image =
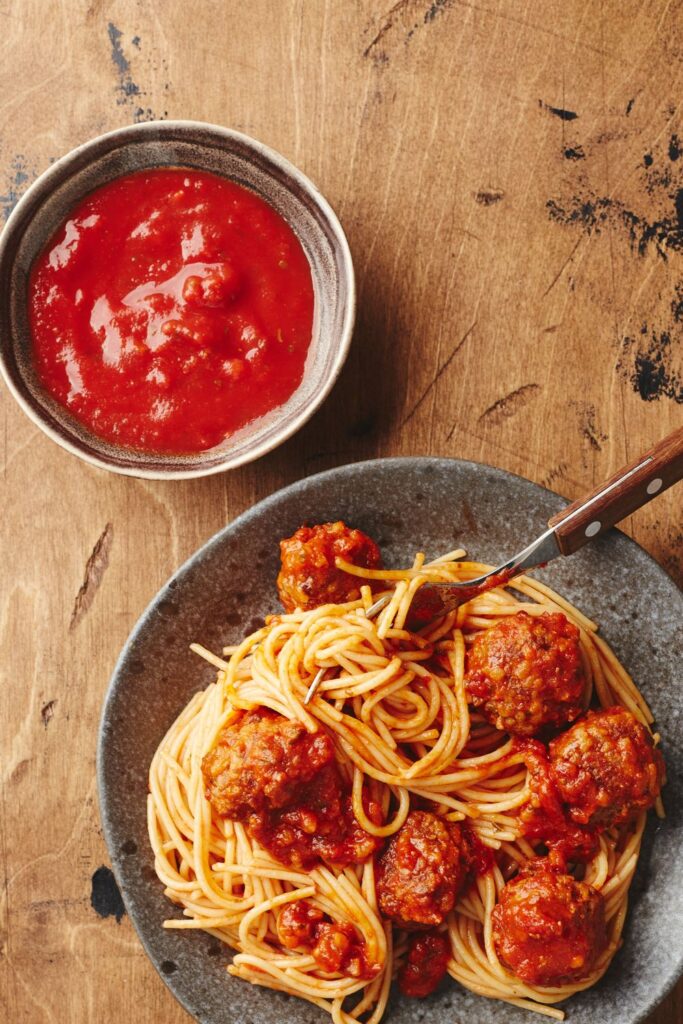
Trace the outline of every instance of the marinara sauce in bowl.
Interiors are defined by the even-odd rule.
[[[311,416],[330,390],[348,352],[355,308],[352,263],[345,236],[332,210],[314,186],[284,159],[248,137],[218,127],[190,122],[151,122],[109,133],[73,151],[43,174],[18,204],[0,240],[1,366],[10,389],[29,416],[60,445],[100,467],[144,477],[188,477],[217,472],[255,459],[286,439]]]

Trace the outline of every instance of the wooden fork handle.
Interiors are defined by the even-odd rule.
[[[549,520],[548,526],[553,528],[562,554],[567,555],[577,550],[589,541],[614,525],[683,478],[683,427],[675,431],[632,463],[624,467],[605,483],[583,498],[578,500]]]

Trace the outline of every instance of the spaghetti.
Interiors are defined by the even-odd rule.
[[[472,579],[490,567],[461,560],[465,552],[455,551],[427,564],[419,554],[408,571],[387,571],[338,562],[337,567],[358,580],[359,599],[272,616],[265,625],[219,657],[194,644],[193,649],[218,669],[217,681],[190,701],[160,744],[149,771],[148,825],[157,873],[170,900],[182,908],[182,917],[166,920],[165,928],[207,931],[237,951],[228,971],[239,978],[301,997],[330,1013],[336,1024],[378,1024],[386,1008],[391,982],[411,957],[411,933],[383,915],[377,894],[382,860],[368,855],[361,863],[285,862],[257,840],[249,823],[220,815],[208,798],[203,763],[228,732],[250,714],[277,715],[316,736],[321,729],[331,739],[342,792],[348,792],[355,822],[378,848],[394,840],[415,808],[428,808],[448,828],[465,827],[474,866],[454,905],[434,932],[447,949],[447,973],[469,990],[559,1019],[565,1015],[555,1004],[598,981],[618,950],[647,810],[596,832],[589,855],[569,869],[602,896],[605,935],[596,959],[581,979],[547,986],[526,982],[501,960],[496,941],[493,913],[509,880],[548,848],[528,826],[541,743],[516,739],[494,727],[467,694],[466,658],[477,636],[523,611],[535,621],[546,613],[561,613],[577,628],[581,667],[586,683],[583,707],[624,707],[650,732],[653,718],[644,699],[591,620],[543,584],[525,576],[480,596],[416,634],[406,627],[412,597],[423,583]],[[300,933],[331,921],[329,935],[354,967],[343,970],[309,942],[283,942],[283,921],[297,916]],[[307,689],[321,669],[325,674],[310,705],[303,705]],[[367,615],[374,601],[386,592],[391,601],[374,619]]]

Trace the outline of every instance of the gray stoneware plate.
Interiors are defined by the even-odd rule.
[[[99,737],[98,772],[101,813],[113,867],[129,913],[151,960],[177,999],[203,1024],[307,1024],[330,1019],[310,1004],[233,979],[225,971],[230,951],[210,935],[162,930],[162,920],[179,912],[166,900],[154,872],[145,819],[148,765],[162,736],[193,693],[213,681],[214,672],[187,649],[195,639],[215,651],[259,626],[265,613],[277,611],[278,541],[304,523],[342,519],[366,531],[380,543],[386,565],[406,566],[418,548],[432,557],[461,544],[475,557],[495,564],[531,540],[566,502],[545,489],[497,469],[468,462],[442,459],[398,458],[346,466],[297,482],[256,505],[210,540],[168,581],[139,621],[119,658],[106,699]],[[668,816],[664,824],[651,819],[634,883],[624,945],[598,987],[574,997],[566,1006],[569,1024],[637,1024],[667,992],[683,969],[683,865],[682,844],[683,720],[676,671],[680,656],[681,597],[673,582],[645,552],[622,534],[615,531],[538,574],[596,621],[651,703],[662,735],[669,779],[664,795]],[[543,1019],[532,1013],[474,996],[449,980],[427,1001],[393,999],[386,1019],[392,1024],[410,1024],[427,1018],[435,1024],[474,1021],[478,1024],[522,1024]]]

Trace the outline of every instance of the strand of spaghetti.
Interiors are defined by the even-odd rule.
[[[286,892],[274,898],[270,898],[254,906],[244,914],[240,923],[239,937],[242,950],[248,952],[253,945],[249,933],[251,925],[257,917],[282,905],[314,896],[316,890],[314,884]],[[255,955],[259,955],[257,946]]]
[[[401,743],[430,743],[438,739],[439,733],[438,729],[434,728],[428,729],[423,729],[419,732],[415,732],[415,727],[408,729],[395,729],[391,735],[393,740],[396,744]],[[378,714],[381,714],[381,710]]]
[[[273,633],[259,647],[254,656],[253,674],[263,682],[272,692],[274,698],[279,696],[287,709],[286,716],[298,720],[310,731],[315,731],[315,721],[294,693],[295,688],[287,672],[282,672],[278,663],[279,658],[275,651],[275,640],[286,631],[287,623],[274,627]],[[285,653],[285,660],[293,645],[295,651],[299,646],[299,657],[303,649],[303,639],[296,633],[292,636],[288,637],[282,649]],[[299,681],[300,689],[304,688],[303,682]]]
[[[563,612],[578,625],[586,631],[595,634],[599,626],[573,605],[546,585],[535,578],[523,575],[515,579],[514,584],[515,589],[537,600],[539,594],[541,599],[539,603],[548,605],[559,611]]]
[[[291,871],[279,865],[275,867],[269,867],[261,866],[255,863],[249,864],[232,863],[228,864],[217,863],[212,866],[212,870],[217,874],[245,875],[250,874],[255,876],[286,881],[299,886],[305,885],[308,880],[307,876],[301,873]]]
[[[380,614],[377,621],[377,634],[380,639],[384,640],[389,630],[393,624],[394,620],[402,601],[408,590],[408,584],[406,580],[402,580],[396,584],[388,605]]]
[[[314,997],[345,998],[364,987],[368,983],[364,981],[355,981],[349,978],[333,978],[327,979],[292,969],[286,970],[276,966],[267,958],[254,954],[240,952],[234,958],[232,967],[250,966],[269,975],[282,985],[282,990],[300,996],[308,995]]]
[[[386,956],[386,945],[384,929],[377,915],[364,900],[361,892],[351,884],[348,875],[342,874],[335,877],[328,868],[319,868],[313,874],[321,890],[332,894],[344,906],[352,921],[360,927],[364,934],[370,959],[383,966]]]
[[[462,558],[467,554],[464,548],[458,548],[441,555],[429,562],[425,562],[425,567],[439,566],[442,563],[450,563],[455,562]]]
[[[379,1024],[383,1016],[388,1001],[393,972],[392,926],[388,922],[384,925],[386,948],[386,966],[383,972],[369,985],[365,995],[354,1008],[354,1014],[356,1018],[368,1011],[375,1002],[375,1009],[367,1019],[366,1024]]]
[[[223,659],[219,657],[198,643],[191,643],[189,649],[209,663],[220,670],[226,670],[228,667],[228,663]]]
[[[505,789],[510,790],[516,789],[523,784],[526,778],[526,768],[522,767],[520,771],[508,770],[499,777],[489,776],[484,783],[485,789],[475,786],[459,787],[459,793],[473,799],[486,799],[488,793],[493,790]]]
[[[358,707],[357,718],[372,727],[377,721],[381,721],[396,732],[419,732],[430,728],[434,723],[440,710],[440,696],[433,685],[426,685],[420,680],[409,691],[405,686],[405,681],[401,679],[402,685],[393,692],[376,695],[379,699],[370,705],[370,709],[366,716],[362,714],[366,701],[357,701]]]
[[[160,845],[155,845],[155,840],[159,835],[158,824],[162,828],[166,836],[171,840],[174,847],[178,852],[182,859],[189,862],[192,858],[192,851],[177,827],[175,822],[169,811],[163,791],[162,781],[159,777],[158,762],[156,754],[150,768],[149,787],[154,809],[155,831],[151,838],[154,851],[158,856],[160,849]]]
[[[457,758],[467,743],[470,731],[470,718],[465,685],[465,646],[463,632],[459,629],[455,629],[453,633],[453,647],[446,652],[453,680],[453,690],[456,702],[455,721],[459,734],[453,753],[454,758]]]
[[[375,883],[375,873],[374,860],[370,859],[362,865],[361,884],[361,891],[366,902],[373,912],[379,916],[376,890]]]
[[[228,687],[234,688],[237,681],[237,675],[241,665],[242,660],[246,657],[253,647],[267,637],[270,631],[269,627],[266,625],[254,633],[250,634],[239,644],[235,648],[229,660],[228,667],[226,671],[226,683]]]
[[[358,566],[339,557],[335,557],[335,564],[338,569],[353,576],[369,580],[405,582],[418,576],[429,572],[429,567],[425,566],[415,568],[399,570],[373,569]]]
[[[402,673],[399,677],[405,687],[414,677],[414,673],[407,671],[403,671],[403,665],[400,658],[394,656],[382,671],[373,671],[360,674],[356,676],[323,681],[318,689],[322,693],[327,692],[329,696],[349,698],[355,696],[360,696],[390,681],[395,677],[397,672]]]
[[[382,708],[378,708],[373,712],[370,726],[383,742],[386,748],[392,751],[397,751],[399,746],[396,736],[390,730],[385,720],[387,716],[383,713]],[[361,713],[362,705],[362,700],[359,696],[353,699],[353,708],[356,718],[362,719]]]
[[[394,619],[394,630],[402,630],[405,624],[414,596],[425,581],[422,576],[417,576],[410,581],[398,607]]]
[[[234,902],[232,897],[227,896],[215,880],[211,871],[209,843],[211,824],[211,807],[204,795],[202,790],[199,786],[196,791],[193,810],[196,823],[195,829],[193,851],[193,869],[199,885],[202,891],[208,900],[217,902],[221,906],[230,907]],[[257,879],[253,879],[254,892],[258,892],[260,887]]]
[[[367,725],[376,705],[384,701],[398,701],[403,705],[413,706],[416,710],[416,714],[420,714],[424,710],[425,718],[429,709],[421,695],[413,691],[406,691],[403,674],[397,678],[388,681],[376,690],[374,694],[366,695],[361,705],[361,718]],[[416,678],[415,672],[412,678]]]
[[[200,918],[184,919],[167,919],[162,923],[162,927],[167,930],[200,930],[205,931],[210,927],[215,929],[228,928],[233,924],[237,925],[243,919],[243,912],[227,915],[222,918],[214,918],[210,920]]]
[[[438,687],[440,698],[440,709],[442,720],[441,733],[439,738],[430,751],[413,764],[405,773],[404,778],[413,779],[424,777],[429,769],[437,773],[440,767],[445,767],[455,756],[460,733],[456,725],[457,719],[458,706],[453,691],[444,680],[437,676],[433,676],[430,682],[430,691],[434,686]]]
[[[354,816],[363,829],[372,835],[380,837],[387,837],[395,833],[404,824],[410,809],[410,799],[408,791],[400,786],[396,788],[399,804],[393,820],[382,826],[378,826],[369,819],[365,812],[362,798],[364,775],[358,768],[354,767],[353,774],[353,781],[352,796]]]

